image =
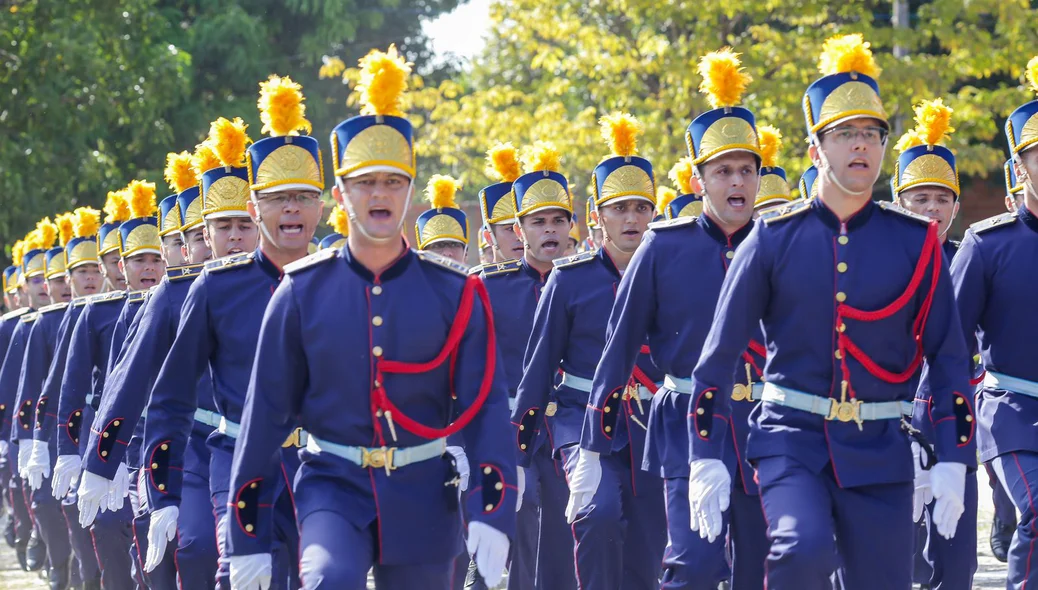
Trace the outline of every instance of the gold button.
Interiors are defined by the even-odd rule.
[[[492,468],[490,467],[485,467],[484,470],[484,474],[488,475],[492,473]]]
[[[159,466],[158,463],[152,463],[151,466],[152,469],[158,469]]]
[[[839,360],[840,359],[842,359],[842,353],[840,350],[836,350],[834,353],[835,358]]]
[[[696,409],[696,414],[699,415],[703,415],[705,412],[704,408],[700,408],[702,407]]]
[[[485,508],[485,511],[488,512],[492,511],[494,508],[495,507],[491,504],[487,504]]]
[[[377,327],[382,325],[383,321],[381,317],[382,316],[374,316],[372,319],[372,324]]]
[[[503,490],[504,484],[501,482],[497,482],[495,485],[495,489],[499,491],[502,490]]]
[[[253,532],[254,528],[254,526],[250,524],[247,524],[245,527],[246,532]]]
[[[610,413],[611,411],[611,407],[607,406],[606,405],[603,409],[604,412],[606,413]]]
[[[374,386],[377,388],[382,386],[380,385],[382,385],[380,380],[376,379],[375,381],[374,379]]]
[[[372,289],[371,291],[373,295],[380,295],[382,292],[382,287],[379,285],[375,285]]]
[[[375,357],[381,357],[383,353],[383,349],[379,346],[375,346],[374,348],[373,346],[372,352]]]
[[[101,455],[102,457],[106,457],[108,455],[108,451],[103,450],[102,452],[101,450]]]
[[[525,429],[525,425],[521,425],[523,424],[519,425],[519,429],[520,431],[524,431]]]
[[[844,302],[846,299],[846,294],[843,292],[838,292],[835,297],[838,302]]]
[[[80,416],[81,414],[81,412],[80,411],[76,411],[75,414],[75,416]],[[0,406],[0,410],[4,409],[2,407],[2,406]]]
[[[725,255],[727,259],[731,260],[734,256],[734,252],[732,251],[728,251]]]
[[[104,438],[108,438],[109,436],[109,432],[106,431],[102,433],[102,437]]]
[[[961,397],[956,397],[955,403],[957,404],[955,405],[961,405],[964,403],[964,399]]]
[[[614,392],[614,394],[612,396],[614,399],[619,398],[619,392]]]
[[[711,391],[709,391],[705,393],[704,396],[708,400],[713,398],[713,392]]]
[[[19,417],[20,416],[24,417],[26,412],[22,411],[19,413]]]
[[[604,429],[605,432],[607,433],[611,432],[612,429],[611,426],[605,426]]]
[[[250,485],[250,489],[255,489],[258,487],[258,483],[254,482],[251,484]]]
[[[838,331],[842,333],[846,331],[846,324],[841,323],[838,328]]]
[[[960,442],[962,442],[964,443],[968,441],[968,437],[966,436],[960,436]]]
[[[527,445],[525,444],[520,444],[520,448],[521,450],[525,450],[527,449]]]
[[[113,423],[114,426],[118,427],[120,425],[120,421],[119,420],[115,420]]]
[[[157,486],[160,491],[164,491],[166,486],[164,485],[166,484],[160,484]]]
[[[846,272],[848,267],[846,263],[845,262],[842,262],[838,263],[837,268],[838,272],[842,273]]]
[[[849,238],[845,235],[841,235],[838,239],[838,243],[841,245],[845,245],[849,242]]]
[[[532,409],[530,411],[529,409],[528,415],[533,416],[536,414],[536,411]]]
[[[965,417],[965,421],[968,422],[972,422],[973,420],[973,416],[971,415],[966,415]]]
[[[705,437],[709,435],[708,431],[704,429],[705,430],[700,430],[699,435]]]
[[[239,509],[243,509],[246,507],[246,503],[244,501],[240,501],[236,504]]]
[[[160,449],[163,451],[169,450],[168,449],[168,444],[165,444],[165,443],[161,445]]]

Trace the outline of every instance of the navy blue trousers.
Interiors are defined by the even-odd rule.
[[[968,472],[966,477],[965,494],[965,509],[952,539],[946,539],[939,534],[931,519],[935,501],[925,507],[923,521],[927,533],[925,545],[917,549],[922,555],[932,572],[930,579],[925,581],[934,590],[972,590],[973,577],[977,569],[977,513],[978,493],[976,472]]]
[[[724,532],[728,527],[731,510],[725,512],[722,533],[713,543],[708,543],[698,532],[692,531],[688,495],[688,476],[665,479],[668,540],[664,556],[661,590],[716,590],[720,582],[730,579],[731,571],[726,557]]]
[[[116,512],[108,511],[99,514],[90,528],[95,551],[101,570],[102,585],[105,590],[136,590],[137,584],[133,577],[134,566],[131,554],[133,542],[133,511],[128,498],[122,508]]]
[[[548,444],[544,444],[534,454],[530,467],[526,468],[526,485],[522,510],[537,508],[538,517],[536,565],[536,590],[572,590],[575,585],[574,542],[573,535],[565,517],[565,510],[569,494],[562,463],[553,459]]]
[[[99,579],[100,570],[93,544],[93,540],[89,530],[80,526],[76,493],[70,492],[62,502],[62,508],[69,531],[72,551],[78,563],[80,580],[92,581]]]
[[[995,516],[1004,523],[1012,523],[1016,522],[1016,510],[1011,498],[1008,495],[1004,487],[1000,482],[997,475],[993,469],[990,462],[984,464],[984,468],[987,473],[992,494],[992,500]]]
[[[731,558],[731,590],[759,590],[764,587],[765,562],[769,549],[769,542],[767,536],[767,526],[763,513],[759,496],[746,494],[745,490],[737,483],[733,488],[729,512],[729,550]]]
[[[534,476],[531,470],[527,470],[526,492],[523,497],[523,503],[517,513],[516,537],[513,541],[510,549],[509,574],[507,590],[536,590],[537,550],[539,527],[539,506],[536,502],[538,495],[530,491],[530,481]]]
[[[61,508],[61,503],[53,497],[49,478],[43,480],[43,484],[37,492],[32,492],[27,483],[23,479],[23,492],[26,498],[31,498],[31,511],[42,539],[46,545],[48,560],[52,567],[57,567],[67,563],[71,555],[71,549],[68,526]],[[24,441],[22,444],[32,444]]]
[[[216,528],[216,521],[211,503],[208,477],[204,477],[185,470],[181,495],[182,499],[178,522],[178,536],[174,559],[180,588],[205,590],[215,588],[218,559]]]
[[[1038,523],[1036,515],[1035,500],[1038,496],[1038,453],[1024,451],[1003,454],[992,461],[992,466],[1020,515],[1019,521],[1008,552],[1007,590],[1020,590],[1026,587],[1038,587]]]

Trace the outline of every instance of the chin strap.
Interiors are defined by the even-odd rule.
[[[824,169],[825,175],[845,193],[852,196],[860,196],[868,194],[872,191],[871,187],[861,191],[853,191],[845,187],[837,178],[824,152],[821,147],[821,143],[817,136],[815,138],[818,154]]]
[[[377,238],[370,235],[360,222],[352,203],[346,192],[344,185],[341,178],[336,178],[336,183],[343,197],[343,203],[351,223],[350,226],[351,231],[356,230],[367,239],[377,243],[387,243],[398,239],[399,235],[395,235],[382,238]],[[402,234],[403,226],[406,220],[406,216],[414,193],[414,179],[412,178],[409,185],[407,197],[397,227],[397,234]]]

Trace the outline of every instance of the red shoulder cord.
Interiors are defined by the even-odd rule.
[[[922,250],[912,277],[904,292],[893,302],[880,310],[870,311],[862,311],[841,302],[837,307],[836,325],[838,329],[838,349],[841,354],[841,368],[844,381],[848,383],[849,394],[851,398],[855,397],[853,387],[850,387],[850,373],[848,365],[848,353],[866,368],[870,374],[888,383],[903,383],[910,379],[919,367],[923,357],[923,334],[940,274],[941,264],[941,249],[937,233],[937,222],[931,222]],[[867,322],[878,321],[888,318],[902,309],[915,295],[925,275],[927,266],[932,266],[929,291],[913,323],[913,332],[916,343],[916,353],[908,367],[903,371],[895,373],[882,368],[853,342],[846,332],[846,328],[840,331],[845,319],[850,319]]]
[[[424,363],[415,363],[377,359],[375,367],[375,384],[371,396],[371,410],[376,433],[380,441],[384,441],[380,420],[383,414],[392,427],[394,421],[407,431],[415,435],[429,440],[451,436],[466,427],[482,408],[490,391],[495,371],[496,355],[496,340],[493,317],[488,293],[482,280],[475,274],[466,279],[458,310],[443,347],[436,357]],[[453,377],[459,346],[470,319],[473,307],[474,297],[477,293],[482,303],[486,324],[487,339],[486,352],[486,366],[476,399],[455,421],[442,428],[435,428],[423,425],[405,414],[389,398],[384,386],[384,374],[417,374],[429,372],[439,367],[449,358],[453,391]]]
[[[766,359],[767,355],[766,349],[764,345],[752,339],[748,343],[748,351],[742,352],[742,357],[747,363],[749,363],[760,379],[763,375],[762,369],[758,366],[750,352],[754,353],[761,357]]]
[[[630,383],[632,385],[640,385],[646,387],[647,390],[654,395],[658,390],[656,383],[651,380],[646,373],[635,364],[634,366]],[[643,344],[640,350],[640,354],[649,354],[650,350],[649,346]]]

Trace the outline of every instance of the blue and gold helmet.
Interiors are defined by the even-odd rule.
[[[513,192],[513,183],[522,173],[518,153],[515,147],[510,143],[501,143],[492,147],[487,153],[487,174],[492,178],[496,177],[500,181],[483,188],[479,193],[479,202],[483,224],[487,227],[497,224],[503,224],[510,225],[515,223],[515,208]]]
[[[698,217],[702,215],[703,207],[703,200],[701,196],[694,194],[685,194],[677,197],[669,204],[665,215],[667,219],[672,219],[684,217]]]
[[[1038,100],[1032,100],[1013,111],[1005,123],[1005,130],[1011,153],[1015,155],[1038,144]],[[1038,92],[1038,56],[1034,56],[1028,63],[1026,69],[1026,76],[1033,91]]]
[[[333,248],[338,249],[343,247],[346,243],[349,234],[348,215],[342,207],[336,204],[333,208],[328,221],[328,225],[333,229],[333,233],[326,236],[320,241],[319,249]]]
[[[824,43],[819,63],[819,69],[823,76],[809,86],[803,98],[803,105],[808,135],[814,137],[825,128],[851,119],[862,118],[876,119],[885,127],[889,128],[887,116],[880,97],[879,87],[876,78],[881,71],[873,59],[869,44],[865,42],[861,33],[831,37]]]
[[[654,206],[656,202],[655,183],[652,165],[647,159],[637,156],[637,139],[641,132],[641,125],[634,117],[627,113],[619,112],[600,118],[601,132],[611,149],[611,155],[597,165],[592,175],[592,187],[594,191],[594,204],[598,207],[615,200],[638,199],[645,200]]]
[[[211,170],[207,170],[202,174],[203,192],[203,208],[205,218],[242,215],[237,207],[241,174],[237,169],[241,164],[233,159],[244,149],[247,187],[258,193],[297,189],[322,191],[324,187],[323,164],[318,141],[307,135],[299,135],[300,131],[308,133],[313,129],[305,116],[305,106],[301,86],[290,78],[272,75],[261,84],[258,105],[264,133],[269,133],[268,137],[252,144],[245,150],[245,126],[239,118],[231,121],[222,118],[212,124],[208,140],[221,160],[223,173],[210,174]],[[220,187],[211,197],[205,187],[213,190],[221,178],[228,178],[233,189],[224,194]],[[225,130],[231,140],[224,144],[226,154],[219,154],[219,139]]]
[[[201,215],[203,219],[213,219],[233,217],[248,217],[247,204],[254,187],[250,186],[249,170],[243,165],[250,140],[246,133],[247,126],[239,117],[231,120],[222,117],[211,123],[209,134],[203,145],[196,149],[196,160],[204,162],[207,157],[207,146],[212,152],[216,166],[209,165],[203,170],[198,170],[201,182]],[[308,137],[297,137],[294,144],[277,147],[276,143],[268,143],[266,148],[274,147],[280,151],[280,155],[266,161],[267,170],[277,170],[278,178],[284,180],[291,177],[290,168],[302,174],[302,169],[307,168],[306,174],[313,173],[309,168],[310,158],[299,151],[303,147],[317,149],[316,140]],[[306,183],[285,183],[258,190],[260,192],[301,188],[320,190]],[[281,168],[280,158],[292,155],[299,156],[301,162]]]
[[[1007,195],[1011,197],[1015,195],[1023,190],[1023,186],[1019,184],[1016,175],[1012,160],[1011,159],[1006,161],[1003,167],[1004,169],[1004,173]]]
[[[593,198],[589,198],[585,203],[585,222],[589,231],[598,228],[599,224],[598,214],[598,210]]]
[[[897,197],[902,191],[919,186],[935,186],[950,189],[957,199],[960,193],[960,183],[954,154],[946,147],[940,144],[947,139],[947,134],[953,130],[950,125],[952,110],[944,104],[941,98],[930,101],[926,101],[915,107],[915,117],[916,127],[903,135],[894,148],[901,152],[895,166],[893,178],[893,194]]]
[[[30,278],[46,274],[46,253],[55,243],[57,236],[57,228],[49,218],[45,218],[37,223],[36,229],[31,232],[24,240],[26,247],[22,262],[22,270],[24,278]]]
[[[179,232],[182,221],[177,201],[177,195],[173,194],[162,199],[159,204],[159,236],[163,237],[172,233]]]
[[[705,112],[696,117],[688,127],[685,135],[686,143],[693,165],[698,166],[716,157],[735,151],[748,152],[760,158],[760,151],[754,116],[748,109],[737,106],[752,78],[744,72],[738,55],[726,46],[721,50],[709,53],[701,58],[697,70],[703,79],[698,89],[706,95],[713,109]]]
[[[122,223],[130,218],[130,208],[126,188],[108,192],[103,210],[106,215],[104,221],[97,233],[98,253],[99,258],[109,253],[120,249],[119,228]]]
[[[759,209],[786,203],[792,200],[785,170],[777,165],[777,157],[782,145],[782,135],[777,129],[769,125],[759,125],[758,132],[761,154],[761,163],[759,189],[754,202],[754,209]]]
[[[385,171],[402,174],[414,179],[416,162],[413,146],[413,127],[405,117],[401,107],[401,98],[406,90],[412,66],[397,51],[395,45],[391,45],[385,53],[375,49],[359,60],[360,78],[356,88],[360,96],[361,114],[342,122],[333,129],[331,137],[334,176],[347,178],[370,172]]]
[[[17,289],[18,285],[17,272],[19,267],[12,265],[4,269],[3,276],[3,292],[7,294],[14,293]]]
[[[456,203],[456,194],[460,187],[459,183],[450,176],[434,175],[429,180],[425,193],[432,207],[418,216],[415,226],[415,231],[418,249],[423,250],[436,242],[451,241],[468,245],[468,227],[466,214]]]
[[[99,260],[97,234],[100,225],[100,211],[89,207],[80,207],[73,211],[73,236],[65,246],[66,269],[70,271],[80,265],[88,263],[97,264]]]
[[[66,269],[65,263],[64,248],[60,247],[56,247],[46,250],[46,262],[45,279],[51,279],[61,277],[65,275]]]
[[[122,223],[119,228],[120,242],[119,250],[121,257],[126,258],[136,255],[149,253],[161,255],[161,239],[159,235],[158,219],[155,215],[157,210],[155,190],[155,184],[146,181],[134,180],[127,187],[126,192],[129,202],[131,217]]]
[[[810,166],[805,170],[800,179],[798,186],[801,198],[806,200],[817,196],[817,190],[816,183],[818,175],[818,169],[814,166]]]
[[[516,219],[541,211],[551,209],[561,209],[572,216],[573,211],[571,197],[565,176],[559,172],[561,165],[561,155],[553,143],[539,140],[529,147],[523,158],[526,173],[516,179],[512,186],[513,203]]]
[[[570,229],[568,233],[568,238],[574,241],[575,247],[579,247],[581,243],[581,238],[579,224],[579,218],[575,213],[571,220],[571,224]]]
[[[681,217],[697,217],[702,214],[703,206],[702,197],[694,193],[692,185],[693,167],[691,157],[683,157],[671,169],[668,174],[669,179],[678,187],[675,196],[670,199],[662,213],[667,220]]]

